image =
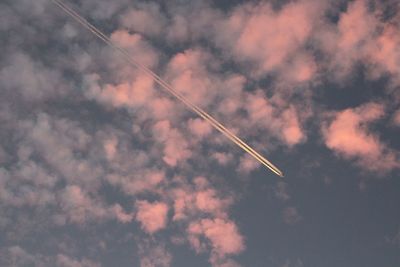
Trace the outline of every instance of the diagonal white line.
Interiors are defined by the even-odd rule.
[[[147,75],[153,78],[162,88],[180,101],[199,116],[208,122],[216,129],[241,148],[252,156],[258,161],[280,177],[283,177],[283,173],[273,164],[238,137],[209,114],[186,98],[165,81],[159,76],[151,70],[137,61],[130,55],[128,51],[122,48],[116,44],[107,36],[72,9],[59,0],[50,0],[66,13],[108,45],[116,50],[132,65],[136,67]]]

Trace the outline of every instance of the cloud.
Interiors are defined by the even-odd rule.
[[[384,108],[381,104],[373,103],[369,103],[358,107],[346,109],[332,114],[333,119],[329,122],[322,125],[322,130],[324,141],[327,147],[334,151],[339,155],[347,159],[355,159],[357,163],[367,170],[378,172],[384,172],[392,170],[399,167],[398,157],[396,153],[389,148],[381,141],[377,135],[372,133],[367,126],[378,120],[384,116]]]
[[[288,146],[292,146],[301,142],[305,140],[305,135],[302,129],[301,128],[297,112],[293,106],[290,106],[283,114],[283,120],[285,120],[285,123],[282,130],[284,140]]]
[[[161,171],[149,169],[145,169],[133,174],[124,175],[123,173],[119,174],[118,172],[107,175],[107,180],[111,185],[119,187],[125,194],[129,195],[133,195],[145,192],[152,192],[157,191],[159,186],[161,186],[165,179],[165,174]],[[125,170],[119,170],[122,172]]]
[[[11,246],[1,250],[0,253],[0,263],[5,266],[55,266],[54,263],[58,267],[100,267],[100,264],[86,258],[83,258],[79,260],[70,256],[63,254],[59,254],[50,256],[39,254],[33,254],[27,251],[23,248],[18,246]]]
[[[231,221],[224,220],[224,219],[217,218],[215,219],[203,219],[199,221],[191,223],[188,228],[187,231],[189,235],[189,240],[192,247],[199,252],[203,250],[204,244],[200,241],[200,237],[202,236],[206,237],[208,241],[211,246],[214,253],[221,257],[230,254],[237,254],[241,252],[244,248],[244,242],[243,238],[238,231],[237,226]]]
[[[58,253],[56,263],[57,261],[57,266],[62,267],[100,267],[100,265],[90,260],[85,259],[81,260],[76,260],[71,258],[67,256],[62,254],[59,254]]]
[[[55,183],[56,183],[57,179],[41,166],[32,161],[23,162],[22,167],[11,170],[7,170],[4,168],[0,168],[0,186],[1,196],[0,198],[5,204],[17,207],[27,206],[34,207],[44,207],[55,202],[55,196],[53,192]]]
[[[110,38],[114,42],[123,48],[127,50],[130,54],[136,61],[145,66],[150,68],[155,66],[158,62],[158,54],[154,48],[139,34],[131,34],[125,30],[117,30],[112,33]]]
[[[116,204],[111,208],[112,213],[115,214],[116,219],[122,223],[127,223],[131,222],[134,218],[134,217],[133,213],[126,213],[121,206],[122,205]]]
[[[201,119],[197,118],[195,119],[190,119],[188,122],[188,127],[189,129],[192,133],[200,138],[202,138],[206,137],[210,134],[212,130],[212,126],[207,122]]]
[[[44,0],[40,0],[33,2],[31,2],[27,0],[23,0],[21,4],[16,6],[18,10],[24,13],[25,14],[30,14],[35,16],[42,15],[45,11],[46,8],[49,3]]]
[[[288,63],[297,52],[302,50],[311,34],[314,26],[314,22],[318,19],[318,15],[319,5],[314,1],[297,1],[288,3],[278,10],[274,10],[270,3],[246,4],[239,6],[224,20],[218,25],[215,38],[217,43],[220,47],[228,48],[233,58],[240,62],[251,62],[255,64],[254,73],[260,75],[286,67]],[[309,67],[304,67],[310,70],[302,70],[303,74],[298,75],[299,80],[303,80],[311,78],[312,72]]]
[[[0,263],[5,264],[3,265],[7,264],[7,266],[17,266],[43,264],[41,260],[33,255],[32,255],[19,246],[11,246],[13,247],[8,247],[7,249],[0,252]]]
[[[181,53],[178,53],[172,57],[168,63],[166,77],[174,89],[183,95],[193,103],[201,107],[209,105],[214,98],[217,92],[219,83],[221,78],[216,75],[212,75],[212,71],[218,69],[219,63],[217,59],[213,55],[202,49],[188,49]]]
[[[313,38],[319,41],[320,47],[325,53],[325,57],[329,58],[328,71],[333,75],[336,80],[343,81],[344,79],[352,76],[356,67],[361,63],[366,67],[369,79],[377,79],[383,76],[389,76],[394,86],[399,84],[398,59],[400,55],[399,48],[398,27],[393,26],[399,23],[398,16],[394,16],[385,20],[383,13],[386,8],[385,4],[377,2],[373,5],[369,5],[368,1],[358,0],[357,1],[349,2],[347,8],[344,12],[338,14],[339,18],[337,25],[326,23]]]
[[[241,234],[238,219],[229,212],[240,198],[237,189],[225,180],[227,171],[244,177],[260,166],[255,160],[234,147],[208,124],[158,88],[154,81],[128,64],[124,59],[80,29],[78,24],[59,14],[48,1],[21,1],[0,4],[0,33],[8,38],[1,38],[0,43],[4,56],[0,58],[0,138],[0,212],[4,215],[0,220],[0,228],[5,234],[5,244],[21,244],[1,249],[0,265],[75,266],[99,266],[96,262],[84,257],[98,253],[98,249],[117,244],[124,248],[125,242],[143,234],[152,241],[135,240],[142,267],[171,266],[174,249],[173,244],[186,245],[199,253],[206,253],[211,266],[236,267],[240,265],[232,258],[246,250],[245,237]],[[400,83],[398,15],[387,18],[383,17],[384,4],[377,3],[374,7],[361,0],[351,1],[339,11],[336,3],[325,1],[248,2],[241,4],[230,3],[230,9],[216,8],[217,4],[206,1],[173,1],[169,3],[89,0],[71,5],[102,29],[140,63],[158,73],[192,101],[208,111],[259,151],[273,155],[278,150],[294,152],[300,144],[312,145],[315,141],[310,122],[320,123],[322,138],[326,146],[338,156],[356,163],[361,169],[379,172],[395,170],[399,167],[398,154],[383,137],[384,133],[375,123],[385,123],[385,106],[394,107],[398,101],[395,88]],[[316,95],[323,94],[323,82],[345,83],[362,64],[368,79],[388,78],[391,84],[382,90],[386,103],[368,103],[335,112],[327,112],[324,106],[316,114]],[[294,224],[303,218],[295,207],[287,206],[282,213],[283,223]],[[278,182],[272,189],[276,198],[285,202],[292,198],[286,183]],[[25,243],[30,244],[32,236],[40,236],[47,242],[38,242],[33,253],[24,249]],[[66,248],[62,235],[67,230],[73,247]],[[400,125],[398,111],[391,118],[394,125]],[[159,235],[175,242],[164,244]],[[57,30],[49,36],[49,24]],[[129,227],[135,219],[141,227]],[[332,12],[337,21],[327,17],[327,12]]]
[[[140,222],[143,230],[148,233],[152,234],[156,232],[165,228],[167,224],[168,207],[165,203],[159,202],[149,202],[145,200],[141,200],[136,202],[136,208],[138,209],[136,217],[136,220]]]
[[[206,189],[206,190],[198,192],[197,193],[195,197],[195,202],[198,209],[202,211],[207,212],[213,213],[217,211],[222,209],[223,202],[218,198],[217,199],[215,190],[211,189]]]
[[[397,83],[398,84],[400,80],[399,62],[400,54],[400,43],[399,30],[395,26],[388,24],[390,25],[385,25],[382,34],[378,36],[373,46],[369,48],[368,54],[371,56],[371,63],[375,65],[376,68],[375,71],[379,71],[384,74],[388,73],[394,76]]]
[[[288,224],[292,225],[297,223],[302,220],[302,218],[300,214],[298,212],[296,207],[287,207],[283,210],[282,214],[283,220],[286,224]]]
[[[205,177],[194,177],[193,185],[189,184],[183,180],[180,181],[181,186],[178,186],[171,191],[174,205],[174,212],[173,221],[179,221],[193,219],[202,214],[207,214],[216,217],[221,217],[223,218],[227,216],[226,211],[233,203],[233,197],[218,191],[211,185]]]
[[[171,255],[166,249],[165,245],[163,244],[152,245],[145,241],[140,244],[139,247],[140,263],[140,267],[167,267],[171,266],[172,257]]]
[[[400,110],[397,110],[393,116],[393,120],[392,118],[393,123],[397,126],[400,126]]]
[[[139,75],[130,82],[116,85],[107,84],[104,88],[100,88],[96,83],[98,79],[98,75],[91,75],[87,77],[87,81],[90,89],[88,90],[87,95],[92,98],[92,97],[98,99],[100,102],[111,105],[118,108],[122,107],[131,108],[135,108],[140,107],[144,105],[154,96],[153,89],[154,83],[152,79],[148,77],[143,75]]]
[[[125,8],[129,3],[129,1],[125,0],[120,0],[111,2],[107,1],[100,1],[90,0],[82,3],[80,9],[83,10],[88,13],[92,16],[97,19],[104,20],[110,19],[115,15]]]
[[[156,140],[161,143],[164,147],[163,152],[163,157],[164,162],[170,166],[174,167],[179,163],[183,162],[190,158],[192,154],[189,149],[189,145],[181,133],[178,129],[172,128],[170,123],[167,119],[156,123],[153,128],[153,134]]]
[[[288,184],[284,182],[280,181],[279,182],[278,181],[274,187],[274,193],[276,197],[280,200],[284,201],[288,201],[291,198],[288,191]]]
[[[349,4],[346,12],[341,14],[338,26],[339,35],[337,39],[338,44],[336,54],[336,64],[338,64],[337,71],[341,77],[351,74],[351,70],[357,62],[363,60],[365,45],[373,41],[373,35],[376,29],[378,22],[373,15],[368,12],[367,6],[365,1],[359,0]]]
[[[233,155],[230,153],[218,152],[214,152],[216,153],[213,153],[212,157],[217,160],[218,163],[223,166],[228,164],[228,163],[232,161],[232,159]]]
[[[71,222],[81,224],[85,222],[90,219],[101,219],[107,216],[107,212],[104,208],[94,201],[78,186],[71,185],[66,187],[60,198],[60,202],[62,209],[67,217]]]
[[[305,141],[306,137],[305,133],[301,125],[301,120],[304,120],[308,117],[299,111],[298,108],[290,104],[286,107],[282,107],[279,101],[275,102],[267,99],[262,91],[258,90],[255,94],[251,94],[247,95],[245,109],[247,110],[249,119],[247,122],[263,130],[268,130],[268,133],[279,139],[285,144],[290,147]]]
[[[65,90],[58,90],[55,88],[63,88],[60,75],[58,71],[47,67],[40,63],[36,62],[27,54],[20,52],[14,53],[8,56],[7,65],[0,70],[0,82],[2,85],[3,89],[14,95],[19,93],[25,101],[34,102],[39,100],[48,99],[57,96],[62,96],[65,92]],[[18,73],[18,75],[14,74]]]
[[[157,36],[161,34],[165,27],[166,19],[161,13],[159,5],[155,3],[138,3],[137,7],[129,9],[125,13],[120,16],[121,25],[131,31],[137,32],[146,36]]]
[[[362,41],[368,40],[373,32],[376,25],[375,18],[369,14],[367,6],[365,1],[361,0],[357,0],[349,4],[347,8],[346,12],[342,13],[339,20],[338,25],[339,35],[340,37],[338,45],[339,49],[344,50],[347,52],[356,50],[361,45]]]
[[[240,158],[239,165],[237,169],[240,173],[244,174],[248,174],[256,169],[262,165],[259,162],[255,161],[253,157],[247,154],[241,157]]]
[[[94,188],[102,171],[101,167],[91,162],[89,158],[81,158],[76,155],[80,153],[85,153],[88,151],[91,138],[79,125],[76,121],[72,121],[67,119],[60,119],[56,117],[52,117],[44,113],[39,113],[35,121],[27,121],[21,124],[21,130],[25,135],[25,141],[27,146],[34,151],[41,154],[43,160],[65,179],[70,181],[75,180],[85,186],[89,185]],[[85,177],[85,179],[74,179],[77,177]]]

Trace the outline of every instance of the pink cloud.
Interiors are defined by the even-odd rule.
[[[334,74],[336,80],[338,78],[341,80],[352,75],[355,66],[359,63],[365,64],[370,79],[380,78],[380,76],[390,74],[393,82],[396,84],[400,84],[400,67],[399,63],[400,55],[400,49],[398,48],[400,43],[399,30],[393,25],[397,23],[398,18],[393,18],[388,21],[384,21],[380,18],[384,8],[380,3],[376,3],[373,10],[365,0],[358,0],[349,3],[346,11],[341,13],[337,25],[326,24],[320,28],[318,34],[313,37],[320,41],[321,47],[330,58],[327,71]]]
[[[237,254],[241,252],[245,247],[243,238],[238,231],[237,226],[231,221],[218,218],[214,219],[203,219],[196,222],[192,222],[189,226],[187,230],[188,233],[191,238],[189,240],[196,251],[201,251],[203,246],[199,238],[203,236],[207,238],[212,248],[213,252],[222,257],[228,254]]]
[[[133,81],[129,83],[128,82],[115,85],[108,84],[101,88],[97,85],[98,77],[92,75],[91,77],[87,77],[88,81],[91,85],[88,93],[87,94],[97,99],[101,102],[106,104],[110,104],[115,107],[140,107],[146,105],[154,96],[154,92],[153,88],[154,84],[153,79],[141,74],[133,78]]]
[[[174,190],[174,205],[173,203],[174,210],[173,221],[178,221],[187,218],[186,211],[186,210],[191,203],[191,196],[188,194],[183,190]]]
[[[298,83],[310,81],[313,78],[317,71],[317,64],[312,56],[304,52],[300,52],[295,56],[294,56],[290,63],[282,68],[281,79],[286,80],[290,80]]]
[[[374,103],[368,103],[356,108],[344,110],[333,114],[333,120],[329,123],[324,123],[322,127],[323,136],[326,146],[346,158],[351,159],[356,159],[360,165],[367,169],[375,171],[389,171],[400,166],[395,153],[384,145],[379,137],[368,130],[368,124],[380,119],[384,114],[384,109],[382,105]]]
[[[127,223],[132,221],[134,217],[135,216],[131,213],[126,213],[123,209],[119,204],[115,204],[111,209],[118,221],[119,221],[122,223]]]
[[[8,133],[7,124],[18,124],[19,129],[10,131],[17,141],[15,166],[0,169],[0,200],[6,209],[25,206],[33,210],[55,212],[49,216],[58,225],[70,224],[101,223],[109,219],[126,224],[136,220],[144,232],[151,234],[170,227],[181,232],[174,242],[180,245],[189,245],[197,252],[210,252],[210,263],[215,267],[238,267],[237,263],[227,257],[238,254],[245,249],[245,239],[228,213],[234,201],[234,195],[212,168],[206,168],[211,178],[197,177],[207,163],[214,162],[248,173],[260,166],[258,162],[233,146],[220,134],[214,135],[209,124],[191,114],[173,98],[159,92],[153,81],[127,64],[124,59],[105,49],[92,58],[82,53],[80,47],[99,49],[100,44],[89,43],[67,25],[61,34],[78,45],[60,57],[70,57],[70,51],[78,51],[68,65],[63,65],[60,73],[85,72],[84,90],[87,98],[99,102],[94,109],[91,105],[80,106],[78,115],[64,108],[54,113],[77,120],[55,118],[45,114],[25,116],[25,112],[14,115],[0,114]],[[249,1],[226,12],[209,6],[208,0],[191,7],[167,5],[161,10],[159,4],[137,3],[125,12],[120,4],[101,4],[99,12],[108,17],[121,11],[123,15],[119,17],[122,28],[111,35],[112,40],[126,49],[136,60],[160,73],[180,92],[230,126],[232,130],[262,153],[283,145],[291,149],[308,139],[305,123],[313,109],[311,88],[320,76],[335,73],[350,75],[359,62],[365,63],[372,78],[387,75],[400,77],[400,37],[397,24],[382,21],[365,0],[349,1],[347,10],[338,14],[338,24],[321,19],[326,10],[320,3],[330,1],[298,0],[281,3],[277,1]],[[327,147],[343,158],[355,161],[366,169],[380,172],[399,168],[398,153],[386,145],[374,131],[373,124],[384,116],[384,106],[379,104],[369,104],[331,113],[321,125],[323,139]],[[59,73],[28,56],[16,54],[0,72],[0,79],[6,87],[6,91],[19,93],[24,101],[34,100],[33,113],[42,108],[53,111],[59,101],[36,103],[59,95],[55,91],[64,92]],[[148,246],[139,244],[139,260],[142,267],[170,266],[173,258],[163,245]],[[130,199],[149,194],[160,201],[137,200],[134,213],[119,204],[108,204],[108,198],[100,188],[104,182]],[[292,224],[302,219],[296,207],[286,207],[281,214],[285,223]],[[287,186],[279,182],[272,190],[278,200],[287,201],[291,198]],[[64,266],[86,266],[83,260],[58,255],[58,264]],[[5,160],[0,146],[0,163],[13,164],[13,152],[5,145],[3,149],[11,155]],[[153,40],[162,51],[169,45],[168,52],[163,54],[150,44]],[[393,117],[394,124],[400,125],[400,110]],[[183,47],[183,51],[173,55],[169,53]],[[64,86],[75,87],[73,79]],[[14,223],[11,217],[0,222]],[[14,112],[14,101],[10,105],[10,114]],[[156,236],[151,236],[152,242],[160,242]],[[95,125],[85,118],[96,119]],[[19,115],[23,115],[24,121],[17,121]],[[200,48],[205,43],[212,48]],[[97,109],[103,109],[100,118]],[[209,154],[199,154],[203,149]],[[169,223],[169,211],[173,217]],[[52,67],[58,63],[51,60]],[[17,250],[16,255],[24,256]]]
[[[347,11],[341,14],[338,24],[339,36],[340,34],[338,46],[340,50],[348,51],[352,51],[358,48],[360,48],[361,42],[369,39],[375,28],[377,23],[375,20],[374,16],[369,13],[367,9],[367,3],[363,0],[358,0],[349,4]]]
[[[105,149],[107,159],[112,160],[115,156],[117,151],[118,139],[114,137],[113,137],[106,140],[105,141],[103,145],[104,151]]]
[[[202,119],[198,118],[194,119],[190,119],[188,122],[188,127],[191,132],[195,135],[201,138],[204,137],[208,136],[211,132],[212,131],[212,127],[209,123]]]
[[[252,122],[266,121],[267,120],[273,116],[274,109],[272,105],[262,93],[259,92],[255,94],[249,94],[247,99],[246,108],[248,112],[250,118]]]
[[[212,255],[211,259],[210,257],[210,262],[213,267],[240,267],[243,265],[241,265],[235,261],[231,259],[227,258],[220,258],[216,255]]]
[[[227,116],[231,116],[237,112],[241,108],[243,104],[243,93],[245,84],[247,79],[243,75],[233,74],[228,76],[221,86],[221,88],[225,88],[225,90],[220,90],[219,92],[222,96],[221,102],[219,104],[217,108],[217,112]]]
[[[136,201],[136,208],[138,209],[137,213],[136,218],[141,224],[142,229],[148,233],[152,234],[160,230],[165,228],[167,224],[167,219],[168,207],[165,203],[161,202],[153,202],[151,203],[145,200],[141,201]]]
[[[174,206],[174,213],[173,220],[176,221],[188,219],[194,216],[204,213],[219,217],[226,217],[226,209],[234,202],[231,196],[220,196],[216,190],[212,187],[204,177],[197,177],[193,181],[194,185],[184,184],[180,187],[173,190],[172,191]]]
[[[158,97],[160,98],[155,98],[147,102],[148,107],[151,111],[153,118],[157,119],[158,120],[163,120],[174,117],[176,118],[178,115],[176,111],[175,110],[175,106],[176,104],[171,99],[164,97]]]
[[[342,13],[339,20],[335,34],[337,35],[333,43],[338,45],[334,49],[334,59],[333,61],[335,73],[339,77],[345,77],[351,74],[355,63],[362,61],[365,53],[366,45],[370,43],[373,39],[373,35],[376,29],[378,22],[373,15],[368,11],[366,2],[363,0],[358,0],[349,4],[346,12]]]
[[[241,156],[237,170],[242,173],[245,174],[247,174],[261,166],[261,164],[251,156],[247,154]]]
[[[305,137],[301,128],[297,113],[296,112],[295,107],[291,106],[289,108],[284,111],[282,118],[284,122],[283,126],[282,127],[282,131],[284,140],[288,146],[292,146],[299,143],[303,141]]]
[[[368,66],[371,74],[373,78],[378,77],[382,75],[388,74],[392,75],[392,80],[396,85],[400,84],[400,33],[399,28],[389,24],[386,24],[381,34],[377,37],[373,43],[369,44],[366,52],[367,56],[366,61],[371,64]]]
[[[306,113],[299,112],[295,106],[291,105],[287,107],[288,103],[274,100],[274,103],[266,98],[263,92],[259,91],[254,94],[248,94],[245,107],[248,113],[250,120],[246,122],[251,124],[256,128],[266,129],[269,130],[269,134],[273,135],[284,142],[287,146],[291,147],[305,141],[306,137],[301,126],[301,122],[300,119],[304,120],[309,116]]]
[[[201,49],[189,49],[175,55],[173,56],[168,64],[166,76],[173,88],[174,88],[185,96],[194,103],[203,107],[211,102],[216,93],[213,75],[209,73],[208,68],[216,68],[216,58],[212,55]]]
[[[235,58],[241,61],[252,61],[260,66],[255,72],[262,73],[274,70],[286,64],[286,62],[295,53],[304,46],[312,31],[318,12],[316,12],[318,4],[314,1],[297,1],[284,5],[280,10],[274,10],[269,3],[251,4],[247,4],[240,6],[224,21],[218,26],[216,40],[221,46],[230,48]],[[304,78],[308,75],[304,74],[301,78]]]
[[[232,161],[233,159],[233,155],[229,153],[217,152],[216,152],[212,154],[212,157],[215,158],[220,165],[226,165]]]
[[[171,124],[168,120],[164,120],[156,123],[153,127],[153,134],[156,140],[163,144],[164,147],[163,152],[164,153],[163,158],[164,162],[170,166],[174,167],[180,162],[187,160],[192,154],[189,149],[189,145],[182,134],[176,129],[172,128]]]
[[[140,34],[131,34],[125,30],[117,30],[111,34],[111,40],[116,43],[123,48],[127,50],[136,61],[145,66],[150,68],[155,66],[158,62],[158,55],[148,42],[146,42]]]
[[[216,191],[212,189],[206,189],[208,190],[201,191],[196,193],[195,198],[195,202],[198,209],[202,211],[214,213],[219,211],[220,209],[221,211],[224,204],[222,200],[216,197]]]

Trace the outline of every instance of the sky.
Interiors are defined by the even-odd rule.
[[[400,266],[400,7],[397,0],[304,0],[282,1],[172,0],[168,1],[104,0],[64,0],[65,4],[72,8],[101,30],[117,45],[127,50],[131,57],[156,73],[180,93],[210,114],[281,169],[286,177],[281,178],[271,172],[167,93],[149,77],[128,63],[126,59],[77,23],[49,0],[2,0],[0,6],[0,266],[77,267],[119,266],[124,267],[357,267]]]

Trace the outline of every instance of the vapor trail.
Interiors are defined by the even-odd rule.
[[[118,51],[132,65],[136,67],[147,75],[151,77],[166,91],[182,102],[185,105],[198,115],[209,123],[216,129],[241,148],[252,156],[262,164],[279,176],[283,178],[283,173],[273,164],[243,141],[209,114],[186,98],[181,94],[154,72],[131,57],[128,51],[122,48],[116,44],[107,36],[72,9],[59,0],[50,0],[66,13],[108,45]]]

